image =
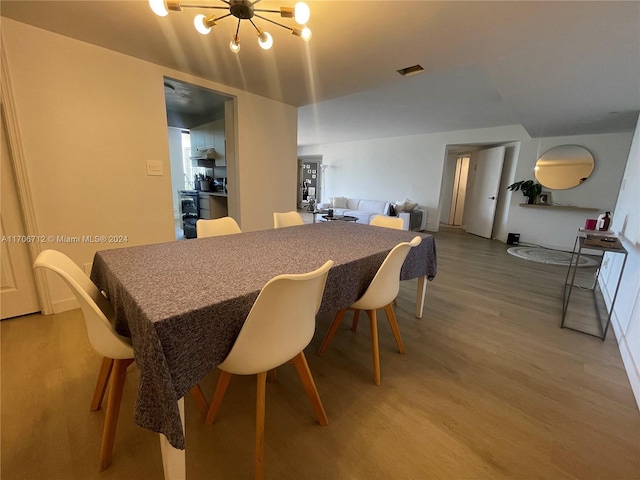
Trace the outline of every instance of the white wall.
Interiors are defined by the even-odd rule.
[[[297,110],[290,106],[36,28],[2,17],[2,45],[9,67],[3,74],[10,77],[18,125],[12,126],[19,130],[38,231],[28,234],[49,235],[126,235],[131,245],[175,240],[167,122],[164,99],[163,76],[167,76],[222,92],[236,99],[237,173],[230,203],[244,231],[271,227],[273,211],[295,207]],[[59,249],[81,265],[92,262],[95,250],[119,247],[123,244],[61,244],[45,245]],[[165,176],[146,176],[146,160],[162,161]],[[61,305],[72,295],[53,281],[52,301]]]
[[[617,233],[628,252],[627,260],[612,317],[612,323],[637,402],[640,408],[640,121],[636,127],[619,195],[614,210],[610,229]],[[614,294],[622,263],[622,255],[607,253],[599,276],[602,291],[609,304]]]

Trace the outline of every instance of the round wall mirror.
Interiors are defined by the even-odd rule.
[[[575,145],[566,145],[553,148],[544,153],[536,162],[535,171],[536,180],[545,187],[556,190],[568,189],[579,185],[585,181],[591,174],[594,168],[594,159],[592,154],[588,150],[583,147]]]

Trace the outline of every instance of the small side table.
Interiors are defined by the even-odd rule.
[[[615,304],[621,280],[623,275],[628,253],[626,249],[620,245],[611,246],[601,245],[585,245],[585,242],[587,233],[593,233],[601,237],[607,236],[612,236],[611,232],[591,232],[580,229],[575,240],[570,263],[565,280],[563,299],[563,306],[561,328],[565,328],[600,338],[604,342],[610,323],[611,317]],[[624,255],[622,266],[617,281],[615,290],[604,326],[600,316],[600,311],[597,305],[596,287],[598,283],[598,278],[600,271],[601,263],[598,265],[593,287],[587,290],[591,290],[598,320],[598,326],[600,331],[600,335],[596,335],[592,333],[567,326],[565,322],[573,287],[585,288],[575,284],[576,272],[583,249],[620,254]]]
[[[322,218],[326,221],[338,221],[357,222],[358,218],[354,216],[344,215],[335,215],[335,214],[331,216],[327,215],[322,215]]]
[[[310,212],[312,215],[313,223],[316,223],[317,221],[317,215],[322,214],[326,214],[328,213],[328,209],[316,209]]]

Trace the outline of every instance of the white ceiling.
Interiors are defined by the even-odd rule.
[[[279,28],[257,18],[255,22],[274,36],[274,48],[266,52],[259,48],[251,27],[244,22],[240,30],[242,49],[238,56],[230,52],[227,45],[237,23],[231,19],[221,20],[208,36],[198,35],[192,27],[193,9],[159,18],[150,11],[147,1],[1,1],[1,14],[16,20],[300,107],[299,145],[522,124],[532,137],[633,131],[640,107],[640,1],[489,2],[417,1],[343,1],[309,0],[313,37],[309,44]],[[419,75],[402,78],[395,70],[420,63],[426,70]],[[260,9],[294,5],[294,0],[260,1]]]

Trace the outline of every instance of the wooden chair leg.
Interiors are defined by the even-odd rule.
[[[354,309],[354,312],[352,326],[351,330],[355,332],[357,329],[357,328],[359,317],[360,310],[356,309]]]
[[[371,336],[373,355],[374,378],[374,382],[376,385],[380,385],[381,377],[380,370],[379,353],[378,336],[377,323],[376,310],[367,310],[367,314],[370,319],[371,332]]]
[[[118,418],[122,397],[127,367],[135,360],[131,359],[115,359],[113,365],[106,413],[101,446],[99,464],[100,472],[110,466],[117,425]]]
[[[255,455],[254,474],[255,480],[263,480],[264,476],[264,463],[263,459],[264,445],[265,406],[266,388],[266,372],[257,373],[256,413],[256,424]]]
[[[324,426],[328,425],[328,420],[320,398],[314,381],[304,354],[304,352],[301,352],[292,360],[297,370],[307,394],[311,402],[319,424]]]
[[[209,406],[203,391],[200,384],[196,384],[193,388],[190,389],[190,393],[194,400],[198,409],[201,414],[207,414]]]
[[[101,407],[112,369],[114,360],[112,358],[104,357],[102,363],[97,381],[92,400],[90,408],[91,411],[98,411]]]
[[[205,425],[211,425],[214,421],[220,406],[228,385],[231,378],[232,374],[221,370],[219,378],[205,419]]]
[[[385,311],[391,327],[398,349],[400,353],[405,353],[405,348],[402,340],[397,321],[393,308],[391,304],[385,306]]]
[[[318,352],[318,355],[323,355],[326,351],[332,339],[340,325],[343,318],[346,312],[346,309],[340,309],[337,313],[331,326],[325,337],[321,346]]]

